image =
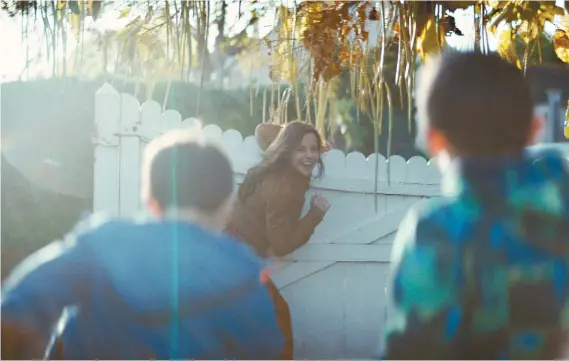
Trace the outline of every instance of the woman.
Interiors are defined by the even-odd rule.
[[[287,124],[271,142],[257,132],[257,139],[262,149],[264,145],[268,145],[261,163],[249,170],[238,192],[234,213],[227,230],[231,234],[248,243],[263,257],[282,257],[289,254],[308,242],[316,227],[322,220],[329,207],[328,201],[320,195],[313,195],[310,204],[310,209],[304,217],[300,218],[305,198],[305,194],[309,187],[314,167],[318,166],[319,177],[323,172],[321,154],[323,147],[322,139],[314,127],[306,123],[296,121]],[[288,305],[274,284],[269,280],[268,287],[273,297],[280,327],[286,340],[286,346],[282,359],[293,359],[293,344],[291,323]]]

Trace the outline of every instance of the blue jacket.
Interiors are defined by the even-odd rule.
[[[55,242],[28,257],[10,276],[2,290],[2,337],[3,351],[10,347],[15,355],[2,354],[3,357],[42,357],[33,353],[32,344],[41,344],[40,350],[46,345],[59,321],[59,356],[69,359],[276,359],[283,350],[284,344],[272,302],[260,278],[264,264],[246,245],[225,235],[216,235],[196,225],[174,221],[150,221],[140,222],[112,220],[100,222],[91,217],[88,225],[74,231],[62,241]],[[63,310],[67,317],[62,331]],[[26,350],[28,354],[23,354],[17,349]]]
[[[566,160],[557,151],[511,157],[504,157],[459,159],[444,172],[442,196],[412,210],[400,226],[392,251],[391,275],[388,284],[388,321],[385,328],[385,359],[554,359],[561,356],[569,321],[569,177]]]

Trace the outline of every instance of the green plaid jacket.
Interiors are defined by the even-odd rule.
[[[383,359],[545,359],[559,356],[564,331],[569,323],[569,180],[565,160],[559,153],[548,151],[531,156],[527,154],[516,158],[464,159],[456,162],[444,173],[441,197],[427,201],[425,206],[411,210],[400,226],[392,251],[392,268],[387,287],[388,305],[384,342]]]

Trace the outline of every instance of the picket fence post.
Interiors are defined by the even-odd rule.
[[[94,155],[94,161],[93,208],[95,212],[99,211],[103,211],[115,216],[119,214],[119,201],[120,197],[119,188],[119,140],[117,136],[120,120],[120,116],[121,102],[120,95],[110,84],[106,83],[95,93],[95,132],[93,140],[95,146]]]

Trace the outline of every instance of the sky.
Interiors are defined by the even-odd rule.
[[[28,74],[24,71],[26,63],[26,54],[29,59],[33,59],[33,67],[29,74],[32,78],[40,74],[51,74],[51,67],[46,55],[45,46],[43,42],[44,33],[40,22],[38,27],[28,26],[29,32],[27,43],[22,41],[21,33],[24,20],[20,17],[10,18],[4,12],[0,12],[0,49],[4,49],[0,58],[0,83],[17,80],[21,76],[25,80]],[[463,48],[472,43],[473,33],[473,26],[472,9],[464,11],[460,10],[455,13],[456,24],[463,31],[464,36],[452,36],[447,39],[448,44],[453,47]],[[138,14],[133,11],[128,18],[117,19],[120,12],[105,8],[100,17],[94,24],[91,17],[86,17],[87,25],[96,27],[100,29],[111,28],[117,29],[124,26]],[[275,13],[272,11],[260,19],[259,26],[260,37],[264,36],[272,29]],[[227,19],[238,19],[238,3],[231,3],[227,10]],[[234,26],[237,31],[241,30],[247,20],[244,16],[239,22],[227,23],[228,27]],[[210,42],[208,46],[211,51],[218,29],[214,26],[210,29]],[[71,55],[76,44],[70,33],[67,49],[67,56]],[[490,48],[495,50],[496,46],[494,38],[490,38]],[[215,0],[213,0],[210,5],[215,8]],[[41,57],[36,61],[39,53]],[[561,4],[563,0],[557,0]]]

